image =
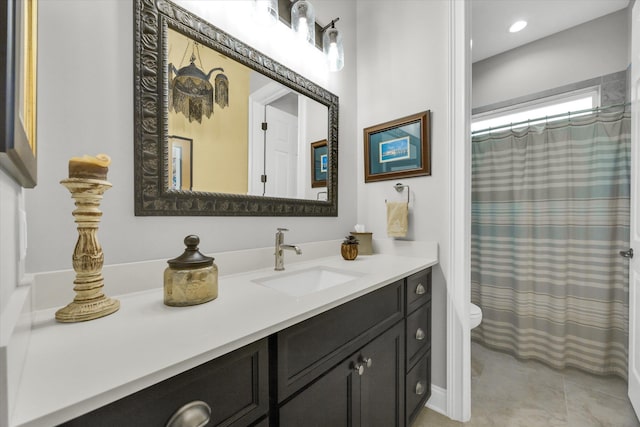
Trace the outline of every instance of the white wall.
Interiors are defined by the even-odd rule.
[[[484,106],[613,73],[626,69],[629,64],[628,45],[629,41],[627,8],[542,39],[473,64],[472,101],[472,108]]]
[[[199,234],[203,253],[273,245],[275,229],[283,226],[291,229],[285,240],[294,243],[340,238],[350,231],[356,222],[356,147],[351,141],[356,133],[355,58],[355,3],[336,0],[315,0],[317,16],[325,22],[339,15],[345,42],[345,68],[339,73],[329,74],[317,66],[317,53],[311,59],[291,54],[291,48],[284,49],[270,38],[246,32],[248,26],[241,26],[233,16],[219,12],[222,2],[209,2],[211,15],[207,19],[328,89],[340,97],[339,122],[339,216],[335,218],[134,217],[133,171],[133,9],[131,1],[115,0],[47,0],[39,3],[39,56],[38,133],[39,137],[38,186],[26,192],[29,234],[28,272],[36,272],[71,268],[71,256],[78,235],[71,215],[74,205],[67,190],[58,183],[67,176],[68,159],[75,155],[106,153],[113,159],[107,179],[114,185],[105,195],[102,205],[103,217],[98,236],[104,251],[106,264],[175,257],[182,251],[184,235]]]
[[[19,218],[22,201],[22,191],[20,186],[7,174],[0,170],[0,314],[7,307],[8,301],[15,288],[19,285],[22,273],[22,265],[19,258]]]
[[[420,1],[410,0],[392,2],[386,1],[360,0],[358,4],[358,48],[358,126],[354,138],[358,147],[358,222],[363,223],[375,238],[386,238],[386,216],[385,199],[396,200],[399,196],[393,186],[398,181],[410,186],[411,195],[409,240],[436,240],[439,244],[440,265],[435,267],[433,276],[432,379],[435,385],[446,388],[446,279],[442,274],[448,264],[450,214],[449,208],[449,164],[446,131],[448,103],[447,85],[449,4],[447,0]],[[363,147],[363,128],[409,115],[425,110],[431,110],[431,160],[432,176],[364,184]],[[394,28],[390,32],[383,28]]]

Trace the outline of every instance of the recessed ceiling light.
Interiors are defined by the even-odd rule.
[[[518,32],[525,28],[527,26],[527,22],[523,20],[521,20],[512,24],[509,30],[512,33]]]

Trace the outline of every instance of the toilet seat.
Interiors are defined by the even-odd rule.
[[[482,311],[480,307],[472,303],[471,302],[469,307],[470,317],[470,329],[472,329],[476,327],[481,324],[482,318]]]

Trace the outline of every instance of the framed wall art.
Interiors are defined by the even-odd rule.
[[[328,157],[327,139],[311,143],[311,188],[326,187],[327,183]]]
[[[192,191],[193,182],[192,184],[193,177],[193,155],[192,150],[193,140],[189,138],[172,135],[168,137],[168,148],[169,160],[168,164],[169,168],[168,172],[168,188],[174,190]]]
[[[426,176],[431,175],[430,142],[430,110],[366,128],[364,132],[365,182],[371,182],[395,179],[402,177]]]
[[[3,29],[0,33],[0,53],[2,66],[0,72],[0,167],[25,188],[35,188],[37,181],[36,114],[37,25],[37,0],[6,0],[0,3],[0,19]]]

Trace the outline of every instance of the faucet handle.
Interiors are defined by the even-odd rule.
[[[277,228],[278,233],[279,232],[288,231],[290,230],[286,228]]]

